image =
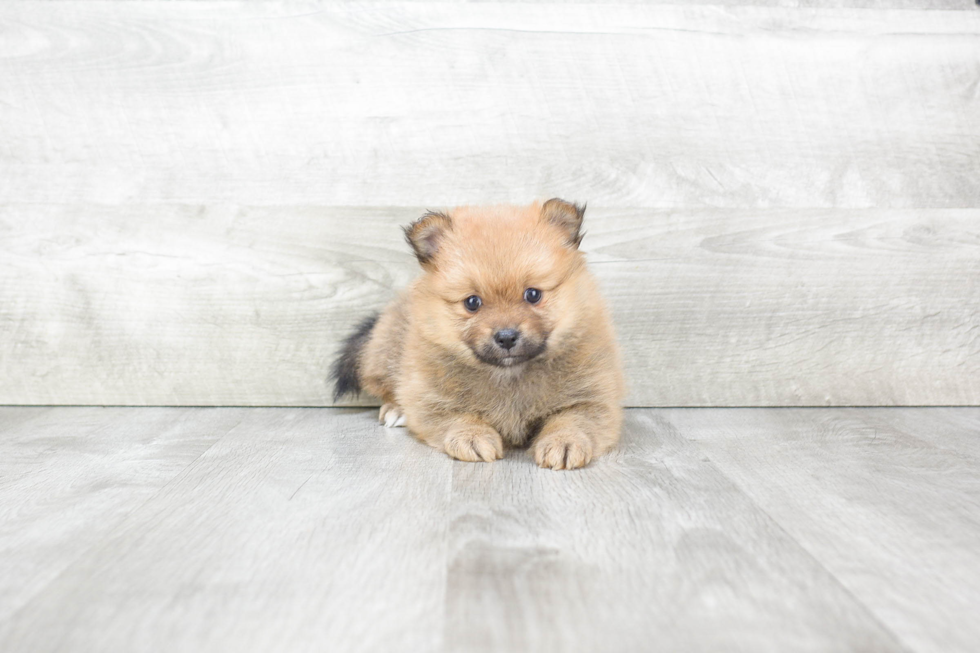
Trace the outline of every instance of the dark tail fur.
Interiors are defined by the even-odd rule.
[[[335,401],[348,394],[357,395],[361,390],[359,371],[360,355],[380,315],[374,314],[363,320],[345,341],[331,369],[331,378],[335,381],[334,396]]]

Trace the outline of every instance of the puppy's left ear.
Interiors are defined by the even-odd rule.
[[[579,206],[558,198],[553,198],[544,203],[542,210],[542,219],[560,228],[566,234],[566,244],[573,249],[577,249],[584,235],[581,230],[586,205]]]
[[[412,248],[419,262],[423,268],[428,268],[439,249],[442,240],[447,232],[452,230],[452,221],[448,214],[430,211],[404,229],[406,239]]]

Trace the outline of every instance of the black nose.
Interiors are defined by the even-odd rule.
[[[494,335],[494,340],[500,347],[506,350],[509,350],[514,347],[520,337],[520,333],[515,329],[504,329],[497,331]]]

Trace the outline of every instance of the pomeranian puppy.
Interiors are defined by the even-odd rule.
[[[538,466],[555,469],[578,469],[614,446],[619,439],[624,391],[620,360],[610,316],[579,249],[584,208],[556,198],[524,207],[457,208],[447,213],[429,212],[405,229],[405,234],[424,273],[380,314],[366,319],[346,341],[334,365],[335,397],[366,391],[382,400],[379,420],[387,426],[406,426],[417,438],[461,461],[491,461],[503,457],[505,448],[528,445]]]

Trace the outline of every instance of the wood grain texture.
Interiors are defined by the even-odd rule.
[[[524,201],[537,196],[576,196],[603,206],[838,207],[977,207],[980,193],[975,174],[980,156],[980,123],[975,119],[980,55],[980,12],[881,8],[817,8],[651,4],[342,3],[302,2],[7,2],[0,6],[0,202],[191,203],[374,205],[417,205]]]
[[[117,526],[241,419],[241,410],[169,409],[42,408],[27,410],[0,407],[0,601],[0,619],[19,610],[45,586],[107,536]]]
[[[6,205],[0,211],[0,404],[323,405],[331,402],[326,374],[340,338],[367,313],[380,308],[417,273],[399,228],[422,213],[422,208]],[[980,403],[980,213],[976,210],[588,210],[584,249],[613,309],[627,367],[631,405],[911,405]]]
[[[656,411],[629,411],[622,448],[583,470],[566,473],[538,469],[523,450],[491,465],[458,463],[412,440],[403,429],[381,429],[370,411],[335,409],[124,409],[125,418],[106,421],[79,440],[95,448],[127,437],[133,427],[189,435],[167,458],[183,470],[81,553],[67,540],[37,556],[23,550],[31,544],[11,531],[0,531],[0,546],[20,556],[33,555],[60,569],[21,606],[0,612],[0,649],[7,651],[491,651],[788,651],[903,651],[907,648],[809,554]],[[97,416],[93,409],[50,409],[31,446],[41,464],[62,454],[47,445],[53,417]],[[131,482],[128,472],[107,465],[100,492],[74,495],[76,503],[94,506],[109,493],[125,492]],[[209,430],[215,418],[237,422],[201,453],[192,434]],[[49,504],[37,528],[50,530],[75,508],[70,500]],[[8,421],[19,422],[17,440],[30,443],[30,420],[18,420],[20,408],[0,411],[0,433]],[[7,509],[29,495],[0,485],[0,507]],[[130,447],[157,458],[159,446],[143,436]],[[110,443],[91,459],[97,464],[119,445]],[[177,418],[173,425],[157,418],[170,414]]]
[[[976,619],[980,601],[980,409],[929,409],[769,410],[665,411],[664,419],[697,444],[709,459],[833,574],[892,631],[917,652],[975,651],[980,632]]]
[[[447,585],[447,648],[457,651],[767,651],[900,650],[904,647],[835,581],[818,562],[809,556],[680,435],[652,411],[628,411],[621,449],[573,474],[541,473],[521,451],[500,465],[454,465],[450,558]]]
[[[348,651],[437,650],[441,642],[445,582],[446,528],[451,460],[413,440],[403,431],[385,432],[367,412],[252,409],[239,424],[205,452],[184,464],[183,472],[54,579],[15,614],[0,620],[0,648],[9,651]]]

